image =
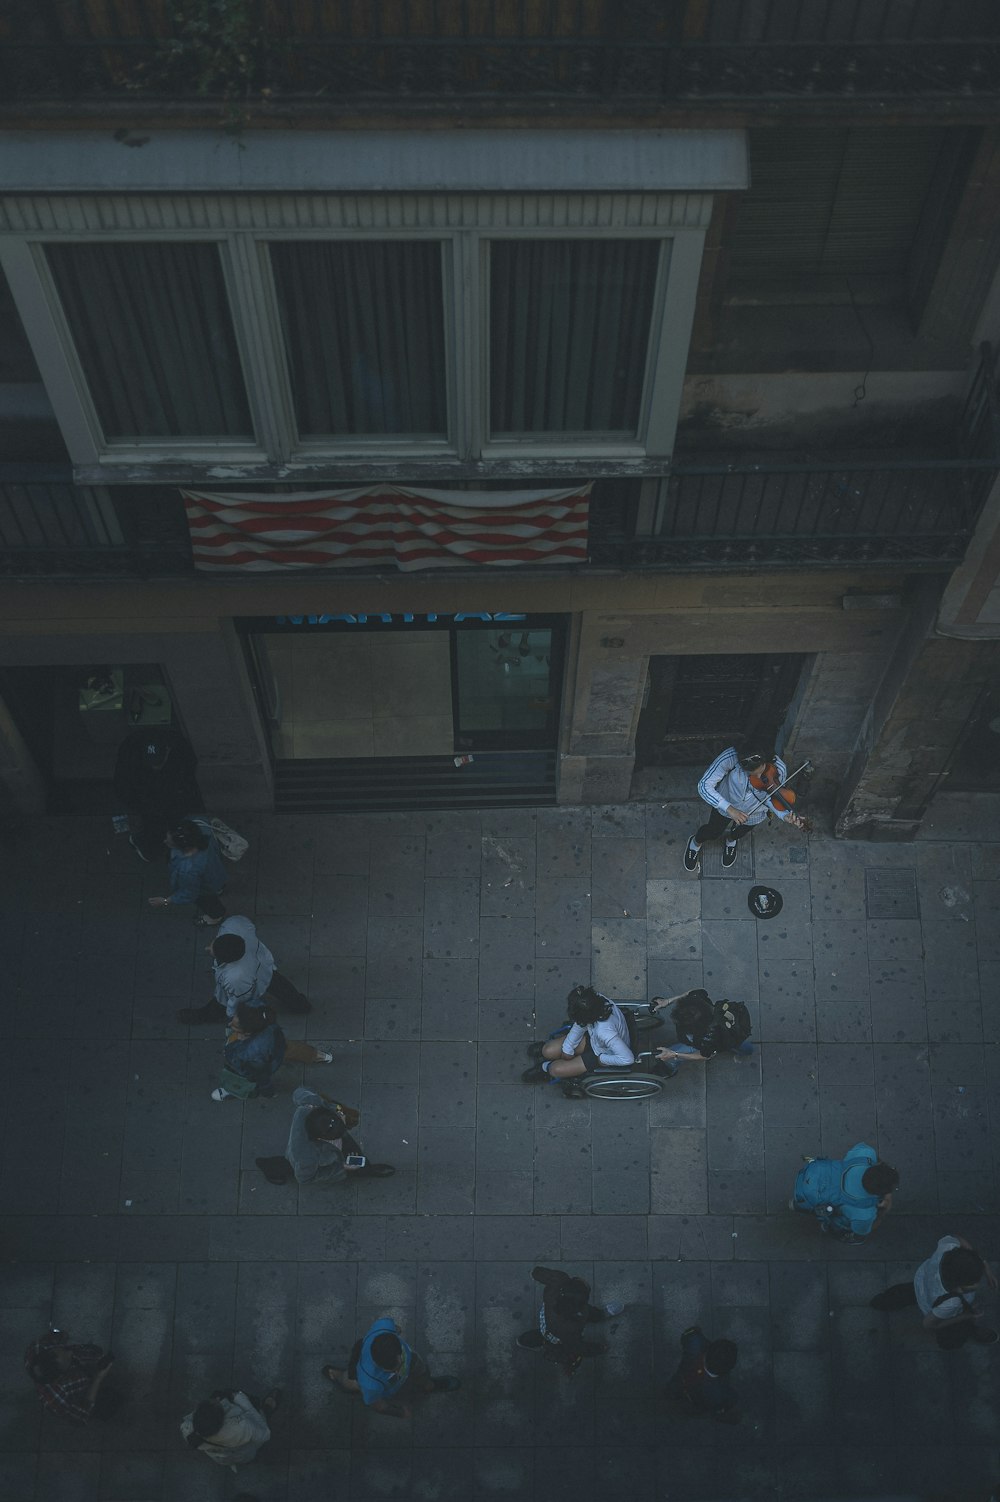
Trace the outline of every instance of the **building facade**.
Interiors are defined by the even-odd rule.
[[[106,792],[116,745],[132,728],[173,719],[195,744],[208,796],[230,808],[452,807],[493,802],[612,802],[685,790],[721,744],[758,742],[815,765],[814,790],[844,835],[911,837],[941,787],[987,787],[995,773],[1000,434],[994,350],[1000,339],[1000,18],[983,3],[685,4],[458,4],[238,8],[247,33],[205,50],[198,0],[160,15],[121,0],[114,6],[13,6],[0,109],[0,613],[0,772],[11,808],[91,808]]]

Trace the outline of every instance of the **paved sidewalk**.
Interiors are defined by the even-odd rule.
[[[999,1348],[941,1353],[913,1315],[874,1315],[867,1302],[955,1231],[998,1257],[1000,1014],[1000,830],[970,816],[959,840],[940,822],[912,846],[864,845],[764,828],[728,874],[708,848],[700,881],[680,864],[694,803],[607,808],[344,818],[235,819],[253,843],[226,896],[231,911],[252,915],[284,972],[310,993],[315,1010],[286,1031],[333,1045],[334,1066],[286,1067],[273,1100],[214,1104],[220,1035],[174,1024],[175,1008],[208,996],[207,936],[182,913],[148,909],[144,897],[164,890],[164,869],[141,865],[104,820],[44,821],[6,862],[3,929],[5,1033],[0,1497],[6,1502],[205,1502],[241,1491],[276,1502],[435,1502],[852,1498],[981,1487],[1000,1478]],[[751,1058],[687,1066],[652,1103],[577,1102],[519,1082],[528,1042],[558,1022],[569,986],[586,981],[627,998],[697,986],[749,1003],[759,1046]],[[292,1089],[303,1078],[363,1107],[361,1137],[372,1156],[398,1165],[395,1178],[324,1191],[268,1185],[253,1159],[284,1149]],[[837,1155],[864,1138],[902,1173],[896,1211],[866,1245],[841,1248],[785,1208],[802,1152]],[[112,1347],[134,1401],[111,1426],[78,1430],[42,1415],[20,1366],[22,1349],[50,1321]],[[393,1315],[436,1370],[459,1374],[462,1392],[430,1399],[412,1423],[366,1414],[319,1376],[379,1314]],[[583,1273],[601,1298],[627,1300],[602,1361],[585,1364],[572,1382],[512,1342],[533,1319],[537,1260]],[[287,1392],[271,1443],[239,1478],[182,1448],[177,1423],[204,1390],[228,1383]],[[672,1417],[660,1400],[682,1327],[694,1322],[739,1341],[742,1427]],[[784,911],[760,924],[745,904],[752,876],[782,891]]]

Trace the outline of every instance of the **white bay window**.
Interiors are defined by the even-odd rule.
[[[204,198],[129,198],[21,200],[23,222],[0,232],[0,255],[74,461],[78,466],[232,465],[249,475],[339,461],[439,460],[441,469],[477,461],[609,458],[626,461],[667,456],[672,446],[710,195],[694,193],[510,195],[428,194]]]

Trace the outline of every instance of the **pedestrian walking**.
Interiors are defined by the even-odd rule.
[[[922,1311],[924,1328],[934,1331],[938,1347],[948,1350],[958,1348],[968,1341],[988,1345],[998,1342],[998,1331],[977,1324],[981,1316],[975,1307],[975,1291],[983,1280],[992,1291],[997,1289],[997,1278],[980,1253],[961,1237],[947,1236],[940,1239],[933,1254],[919,1265],[912,1281],[892,1285],[870,1301],[870,1307],[884,1311],[891,1311],[915,1305]]]
[[[293,1178],[301,1185],[329,1186],[346,1184],[354,1178],[388,1177],[395,1173],[393,1165],[368,1161],[359,1143],[351,1134],[350,1129],[358,1124],[359,1112],[308,1088],[298,1087],[291,1097],[296,1108],[291,1124],[285,1157],[256,1158],[256,1165],[270,1182],[283,1185]]]
[[[787,777],[787,765],[777,756],[751,752],[741,756],[734,747],[729,747],[716,758],[698,783],[698,794],[711,810],[708,819],[690,838],[684,854],[684,868],[692,872],[697,869],[702,845],[708,841],[724,837],[722,866],[728,868],[736,863],[737,843],[773,813],[782,820],[800,829],[805,828],[805,821],[790,808],[773,807],[765,790],[752,787],[751,778],[767,768],[774,768],[780,782]]]
[[[381,1318],[376,1320],[364,1336],[355,1342],[345,1370],[328,1364],[322,1367],[322,1375],[348,1393],[361,1395],[366,1406],[392,1417],[408,1418],[412,1416],[412,1405],[433,1393],[446,1393],[458,1390],[462,1384],[458,1378],[451,1375],[432,1377],[426,1363],[402,1338],[401,1331],[392,1319]]]
[[[141,859],[148,862],[165,858],[164,839],[168,829],[174,827],[189,811],[202,812],[204,805],[196,777],[197,760],[189,743],[177,729],[168,725],[133,730],[121,743],[118,749],[113,779],[114,791],[129,814],[130,843]]]
[[[705,989],[694,989],[671,998],[654,997],[650,1004],[658,1012],[670,1006],[677,1041],[671,1046],[657,1048],[655,1056],[676,1071],[680,1062],[705,1061],[723,1052],[752,1053],[750,1038],[752,1024],[746,1004],[725,999],[713,1003]]]
[[[262,1400],[239,1390],[216,1390],[181,1421],[180,1429],[188,1447],[199,1451],[218,1464],[227,1466],[235,1473],[240,1466],[253,1461],[259,1450],[271,1437],[268,1421],[280,1405],[282,1394],[280,1389],[272,1389]]]
[[[87,1425],[92,1419],[107,1420],[118,1410],[123,1400],[122,1395],[107,1381],[113,1362],[113,1356],[96,1344],[71,1342],[65,1331],[52,1328],[27,1347],[24,1358],[25,1367],[35,1386],[40,1401],[48,1411],[72,1422]]]
[[[273,1078],[284,1062],[321,1063],[330,1064],[333,1060],[332,1052],[319,1050],[313,1045],[300,1040],[287,1040],[269,1007],[240,1003],[236,1008],[227,1042],[223,1050],[224,1060],[221,1085],[211,1092],[213,1100],[220,1101],[236,1097],[244,1099],[273,1095]]]
[[[169,852],[169,880],[172,893],[168,896],[148,898],[149,906],[162,907],[192,903],[198,908],[198,916],[193,920],[196,926],[216,927],[225,916],[226,910],[220,898],[225,885],[226,875],[218,845],[209,823],[204,819],[192,816],[183,820],[168,831],[164,840]]]
[[[244,915],[230,915],[220,923],[207,950],[213,961],[214,994],[202,1007],[180,1009],[176,1014],[178,1022],[194,1025],[222,1022],[233,1017],[239,1004],[260,1005],[266,1001],[284,1010],[299,1014],[311,1012],[310,1003],[294,984],[277,971],[273,954],[259,938],[253,922]]]
[[[624,1306],[607,1306],[600,1308],[589,1302],[591,1287],[583,1278],[571,1276],[563,1271],[537,1266],[532,1269],[531,1278],[543,1285],[544,1291],[538,1313],[538,1328],[526,1330],[517,1339],[517,1345],[523,1349],[542,1351],[546,1359],[562,1367],[568,1376],[572,1376],[584,1358],[600,1356],[608,1350],[606,1342],[588,1341],[583,1336],[588,1325],[605,1322],[614,1313],[621,1313]]]
[[[855,1145],[841,1160],[807,1157],[797,1175],[789,1208],[801,1213],[814,1215],[822,1231],[843,1242],[859,1242],[874,1231],[892,1209],[893,1194],[899,1183],[899,1173],[893,1168],[880,1160],[875,1149],[863,1142]]]
[[[528,1051],[539,1061],[521,1075],[525,1083],[542,1083],[550,1079],[567,1079],[604,1067],[629,1067],[635,1063],[627,1019],[621,1009],[610,999],[589,987],[578,985],[567,996],[567,1009],[571,1024],[567,1030],[544,1042],[530,1045]]]
[[[666,1386],[668,1399],[681,1405],[688,1414],[694,1416],[710,1416],[718,1421],[733,1424],[740,1422],[741,1415],[737,1407],[737,1395],[728,1377],[738,1360],[738,1348],[734,1342],[724,1339],[710,1341],[696,1324],[684,1331],[680,1337],[681,1357],[678,1367]]]

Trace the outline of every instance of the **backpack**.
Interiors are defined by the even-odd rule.
[[[803,1168],[796,1177],[793,1202],[797,1209],[813,1211],[823,1230],[830,1230],[846,1239],[850,1234],[850,1222],[844,1208],[868,1209],[874,1201],[869,1194],[861,1198],[848,1194],[844,1186],[846,1171],[842,1160],[815,1159]]]
[[[239,862],[249,847],[249,841],[242,836],[223,821],[217,817],[211,819],[210,824],[211,831],[217,841],[220,851],[224,858],[232,862]]]
[[[748,1009],[744,1003],[724,999],[714,1003],[714,1014],[712,1026],[709,1036],[718,1052],[736,1051],[750,1038],[752,1031],[752,1023]]]

